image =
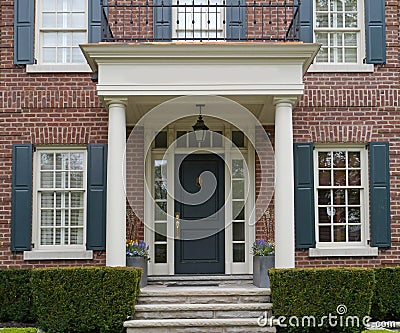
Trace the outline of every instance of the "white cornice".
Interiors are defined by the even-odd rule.
[[[253,43],[249,42],[245,43],[166,43],[134,43],[130,44],[112,43],[82,44],[80,46],[92,70],[97,71],[100,63],[130,63],[139,61],[141,62],[146,61],[160,63],[173,61],[198,62],[206,61],[216,62],[220,61],[231,62],[263,61],[264,60],[270,63],[282,64],[287,63],[302,65],[303,75],[310,66],[320,47],[320,44],[300,43],[289,42],[281,43]]]

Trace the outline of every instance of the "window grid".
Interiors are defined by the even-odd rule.
[[[82,63],[85,61],[82,53],[78,45],[87,41],[87,28],[86,5],[86,1],[78,0],[42,0],[41,4],[40,21],[40,41],[41,45],[40,49],[41,54],[40,58],[42,63],[56,63],[60,64],[77,63]]]
[[[155,256],[154,263],[167,263],[167,160],[160,160],[156,159],[154,162],[154,222],[155,220],[154,227],[155,227],[154,234],[154,250]]]
[[[245,236],[245,177],[245,172],[244,168],[245,164],[243,159],[232,159],[232,229],[232,240],[233,262],[245,262],[245,245],[246,241]]]
[[[39,222],[39,242],[40,246],[59,246],[84,245],[85,217],[85,161],[84,152],[73,151],[69,152],[40,152],[40,165],[38,195],[39,214],[38,218]]]
[[[363,226],[364,186],[362,178],[362,155],[360,150],[328,150],[324,149],[317,152],[317,210],[316,214],[317,222],[317,233],[319,242],[324,243],[332,243],[345,242],[358,243],[363,240]]]
[[[316,63],[360,63],[359,49],[360,43],[360,26],[358,8],[359,10],[358,0],[316,0],[315,5],[315,24],[314,28],[315,38],[315,42],[323,44],[316,58]]]

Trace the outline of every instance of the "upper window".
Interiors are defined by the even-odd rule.
[[[363,12],[362,5],[362,1],[358,0],[315,0],[315,5],[314,36],[315,42],[323,44],[316,58],[315,63],[323,63],[342,64],[340,63],[353,64],[362,63],[363,56],[361,53],[363,41],[363,37],[361,31]]]
[[[320,245],[347,243],[345,244],[366,245],[365,234],[367,230],[367,205],[366,192],[367,172],[368,167],[365,162],[365,149],[360,148],[334,149],[321,148],[316,150],[315,156],[316,196],[316,227],[317,243]]]
[[[38,14],[36,55],[39,64],[79,64],[86,63],[78,44],[87,42],[87,1],[77,0],[38,0]]]
[[[73,151],[52,151],[44,150],[38,152],[37,167],[36,201],[37,203],[37,226],[36,231],[39,248],[75,246],[81,247],[85,245],[85,227],[86,173],[86,155],[85,151],[72,150]]]

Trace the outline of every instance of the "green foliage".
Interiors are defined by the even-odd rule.
[[[34,316],[32,313],[32,297],[30,285],[31,270],[27,269],[0,269],[0,322],[14,321],[21,322],[34,322],[35,320]]]
[[[32,275],[33,302],[40,327],[48,333],[66,332],[70,333],[79,332],[84,333],[95,332],[123,332],[122,322],[134,313],[134,307],[139,288],[141,270],[133,268],[83,267],[79,268],[50,268],[33,270]]]
[[[338,327],[331,327],[328,323],[328,319],[323,320],[324,326],[315,328],[308,325],[307,319],[303,327],[290,327],[288,321],[284,322],[289,325],[285,330],[281,329],[279,331],[294,332],[298,333],[301,332],[360,332],[364,329],[362,326],[362,319],[370,314],[371,305],[375,284],[374,270],[354,268],[335,268],[331,269],[274,269],[269,271],[272,293],[273,312],[275,317],[284,316],[288,317],[295,316],[299,318],[301,326],[302,318],[308,316],[312,316],[316,318],[316,324],[320,323],[323,316],[338,315]],[[360,320],[360,328],[346,327],[345,319],[351,316],[357,316]],[[341,314],[337,312],[339,305],[344,305],[348,308],[345,313]],[[344,317],[344,324],[340,326],[339,316]],[[348,326],[353,326],[350,321]]]
[[[384,268],[378,268],[374,269],[376,278],[376,285],[375,294],[372,303],[371,317],[376,321],[398,321],[400,317],[400,267],[388,267]]]

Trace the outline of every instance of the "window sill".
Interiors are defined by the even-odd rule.
[[[92,71],[89,66],[88,64],[84,63],[80,64],[67,64],[41,65],[35,64],[26,66],[26,72],[29,73],[54,73],[59,72],[78,73],[82,72],[83,73],[91,73]]]
[[[374,247],[360,246],[361,247],[335,248],[309,248],[309,257],[343,257],[366,256],[378,256],[378,248]]]
[[[374,72],[374,65],[372,64],[312,64],[307,71],[312,73],[317,72],[370,72]]]
[[[58,250],[60,251],[38,250],[36,251],[24,251],[24,260],[78,260],[83,259],[81,260],[93,259],[93,250],[84,250],[66,251]]]

